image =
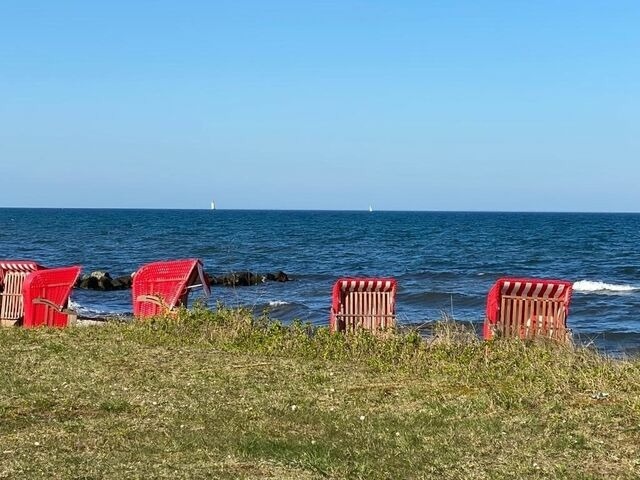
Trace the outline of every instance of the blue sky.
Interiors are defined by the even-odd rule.
[[[276,1],[0,1],[0,206],[78,207],[207,208],[213,198],[220,208],[343,209],[419,210],[588,211],[640,211],[640,2],[592,1]]]

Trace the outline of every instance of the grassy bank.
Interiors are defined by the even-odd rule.
[[[297,325],[287,329],[239,311],[223,309],[219,312],[183,312],[177,319],[61,330],[0,329],[0,478],[343,478],[638,478],[640,474],[640,360],[613,361],[584,350],[573,350],[552,345],[511,342],[483,343],[463,330],[444,323],[429,343],[412,333],[379,339],[366,335],[345,338]]]

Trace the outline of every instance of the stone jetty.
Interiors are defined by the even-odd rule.
[[[285,272],[281,271],[263,274],[249,271],[242,271],[240,272],[233,272],[216,276],[205,273],[205,277],[210,285],[229,286],[231,287],[256,285],[272,281],[277,282],[286,282],[292,280]],[[94,271],[87,275],[83,275],[76,283],[75,287],[82,289],[104,291],[123,290],[132,288],[132,275],[128,275],[113,277],[106,271]]]

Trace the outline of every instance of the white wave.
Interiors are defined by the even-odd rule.
[[[640,290],[640,288],[629,285],[624,285],[610,284],[600,281],[581,280],[574,283],[573,286],[574,291],[587,293],[596,292],[600,292],[604,293],[611,292],[631,292]]]
[[[69,308],[76,311],[79,315],[86,316],[106,316],[111,312],[88,308],[76,302],[69,298]]]
[[[269,301],[269,306],[275,307],[278,306],[288,305],[289,303],[289,302],[277,300],[273,301]]]

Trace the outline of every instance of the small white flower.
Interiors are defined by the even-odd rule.
[[[36,446],[40,446],[40,442],[36,442],[38,441],[34,442],[35,447]]]
[[[365,416],[363,415],[362,415],[358,418],[362,421],[366,420],[365,419]]]
[[[315,445],[316,443],[315,439],[314,441],[313,439],[311,442],[312,445]]]
[[[152,405],[156,406],[158,404],[156,403],[158,402],[154,401],[153,400]]]
[[[295,405],[291,405],[291,407],[290,407],[292,411],[298,410],[296,409],[298,408],[297,405],[293,404]]]
[[[400,432],[396,432],[395,434],[398,438],[400,436]]]
[[[335,392],[335,389],[334,388],[330,388],[330,392],[333,393]]]
[[[330,407],[330,409],[328,409],[332,412],[336,409],[334,407]]]

